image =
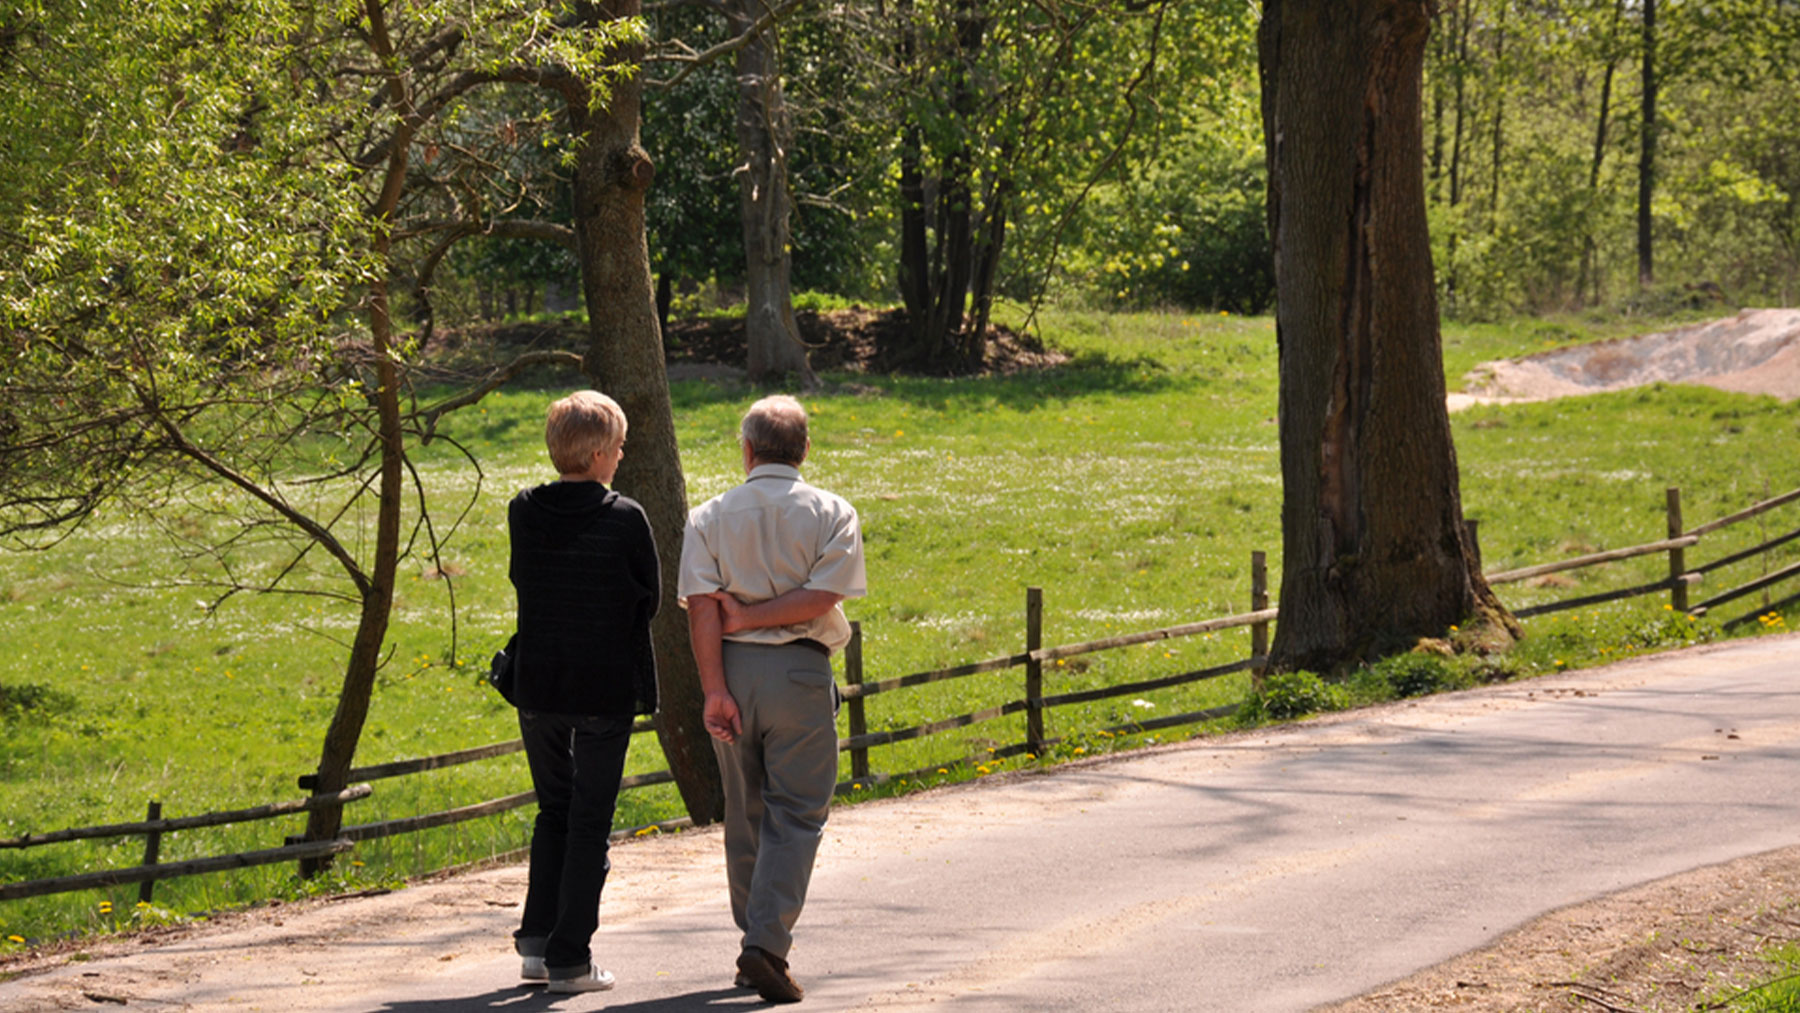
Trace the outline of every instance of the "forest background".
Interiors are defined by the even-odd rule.
[[[399,582],[456,577],[457,557],[495,544],[481,526],[502,491],[527,481],[537,394],[491,393],[507,381],[571,387],[579,357],[543,348],[465,370],[487,324],[572,314],[581,307],[583,226],[599,198],[583,187],[591,159],[614,156],[583,117],[642,93],[642,142],[599,169],[618,167],[641,191],[648,261],[665,318],[743,312],[747,333],[790,286],[803,307],[864,304],[904,319],[878,361],[931,374],[981,369],[990,319],[1073,354],[1083,368],[1037,380],[971,382],[828,377],[863,450],[973,460],[977,485],[1007,472],[977,453],[980,444],[1024,439],[1003,456],[1029,487],[1047,444],[1027,405],[1079,406],[1060,418],[1099,437],[1180,447],[1175,415],[1272,482],[1273,439],[1251,434],[1273,410],[1273,334],[1264,322],[1275,293],[1266,233],[1255,5],[1241,2],[692,5],[16,3],[0,18],[0,328],[5,330],[6,522],[14,547],[8,629],[27,630],[26,614],[186,596],[208,621],[291,622],[325,649],[289,673],[270,659],[228,724],[297,743],[239,784],[181,787],[189,765],[166,757],[159,773],[101,746],[136,722],[170,742],[168,705],[132,690],[91,708],[81,688],[98,665],[137,681],[170,657],[201,678],[173,704],[192,719],[243,672],[196,657],[166,617],[133,644],[33,640],[8,685],[6,778],[31,829],[115,817],[120,796],[187,793],[188,806],[262,801],[282,791],[338,696],[328,661],[344,646],[366,655],[369,691],[468,666],[447,599],[428,638],[363,641],[371,611],[396,582],[361,562],[403,531],[416,564]],[[1426,183],[1441,304],[1459,342],[1509,353],[1689,312],[1789,303],[1800,279],[1800,9],[1793,1],[1444,4],[1425,68]],[[1791,412],[1692,393],[1609,402],[1591,445],[1665,423],[1698,456],[1717,429],[1754,441],[1792,441]],[[1242,591],[1235,563],[1216,566],[1195,595],[1173,550],[1136,550],[1078,530],[1072,596],[1144,575],[1187,608],[1229,605]],[[894,664],[927,664],[999,634],[986,619],[931,616],[967,589],[928,572],[880,607],[915,632]],[[698,454],[691,499],[717,492],[719,443],[748,388],[680,388],[674,443]],[[1111,534],[1150,547],[1169,532],[1273,550],[1272,518],[1227,524],[1156,515]],[[459,735],[446,719],[502,736],[493,707],[431,718],[416,736],[378,718],[370,732],[405,738],[407,754]],[[459,505],[383,526],[407,476]],[[392,870],[495,847],[518,828],[477,840],[416,844],[432,857],[383,864]],[[332,616],[310,625],[244,593],[277,588]],[[1531,551],[1573,537],[1536,530],[1502,546],[1522,563]],[[1737,505],[1765,476],[1734,476],[1717,497]],[[1259,497],[1218,490],[1219,506],[1255,518]],[[269,719],[254,700],[294,693],[297,713]],[[932,544],[924,513],[887,529]],[[189,464],[148,474],[144,464],[171,447]],[[886,390],[903,396],[859,411],[854,398]],[[1172,466],[1162,449],[1119,471]],[[1127,622],[1120,601],[1083,622]]]

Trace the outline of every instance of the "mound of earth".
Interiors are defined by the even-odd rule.
[[[1785,400],[1800,398],[1800,309],[1743,310],[1735,317],[1668,331],[1553,350],[1517,359],[1481,363],[1465,377],[1467,394],[1452,396],[1452,410],[1472,404],[1530,401],[1629,388],[1660,382],[1701,384],[1736,392],[1772,395]]]
[[[914,373],[896,354],[906,339],[906,321],[902,310],[853,309],[797,312],[796,320],[813,369],[874,373]],[[436,380],[467,380],[486,373],[493,365],[524,353],[554,350],[582,351],[588,341],[584,325],[572,322],[474,326],[440,333],[432,337],[423,373]],[[745,328],[742,318],[670,320],[664,334],[670,379],[743,379],[747,357]],[[1004,374],[1051,367],[1068,361],[1068,356],[1045,347],[1036,337],[1001,326],[991,326],[983,364],[965,373]],[[565,367],[544,366],[536,369],[552,376]]]
[[[877,373],[913,372],[894,355],[905,343],[907,322],[903,310],[877,310],[856,307],[833,311],[804,311],[795,313],[801,339],[808,347],[809,362],[814,369]],[[747,359],[745,326],[742,318],[669,321],[665,335],[671,378],[742,376]],[[1000,326],[991,326],[984,361],[979,369],[970,372],[1008,374],[1024,370],[1045,368],[1067,361],[1067,356],[1046,348],[1037,338]]]

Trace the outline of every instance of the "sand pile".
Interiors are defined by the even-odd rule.
[[[1628,388],[1658,382],[1703,384],[1730,391],[1771,395],[1788,400],[1800,398],[1800,309],[1746,309],[1734,317],[1669,331],[1554,350],[1517,359],[1482,363],[1465,377],[1467,393],[1450,396],[1452,410],[1472,404],[1540,400]]]

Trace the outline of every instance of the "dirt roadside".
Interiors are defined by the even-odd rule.
[[[1800,846],[1693,871],[1553,912],[1510,932],[1493,943],[1355,999],[1324,1008],[1331,1013],[1415,1013],[1444,1010],[1490,1013],[1526,1011],[1609,1010],[1630,1013],[1688,1013],[1728,994],[1764,982],[1779,972],[1758,954],[1774,944],[1800,940]]]

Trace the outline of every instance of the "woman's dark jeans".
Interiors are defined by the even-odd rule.
[[[523,956],[542,956],[552,978],[574,977],[586,973],[592,958],[588,943],[597,926],[599,900],[609,869],[608,842],[631,734],[632,717],[569,715],[521,710],[519,714],[521,732],[539,808],[531,841],[528,889],[519,930],[515,934],[515,948]]]

